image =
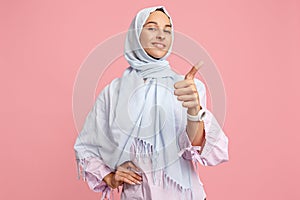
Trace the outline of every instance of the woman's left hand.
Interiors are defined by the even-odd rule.
[[[194,116],[198,115],[198,113],[201,109],[198,91],[194,81],[194,77],[196,73],[201,65],[201,63],[198,63],[195,68],[195,66],[186,74],[185,79],[174,84],[175,89],[174,93],[177,97],[178,101],[182,101],[183,108],[184,107],[188,108],[187,113]],[[187,125],[187,129],[188,136],[190,141],[193,146],[202,146],[205,138],[204,135],[204,123],[200,121],[198,122],[188,120]]]
[[[191,70],[185,75],[185,79],[174,84],[175,89],[174,93],[179,101],[183,101],[182,106],[188,108],[188,114],[193,115],[197,115],[201,108],[200,104],[199,95],[196,86],[194,82],[194,77],[199,69],[203,64],[203,61],[201,61],[191,68]]]
[[[199,113],[200,107],[199,94],[198,94],[196,86],[193,79],[185,79],[183,80],[178,82],[174,84],[175,89],[174,93],[179,101],[182,101],[182,106],[188,108],[188,113],[192,115],[197,115],[198,111]]]

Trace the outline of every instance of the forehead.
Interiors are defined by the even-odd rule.
[[[160,26],[171,25],[170,20],[166,14],[160,11],[155,11],[151,13],[147,19],[145,23],[146,25],[146,23],[152,21],[150,22],[155,22]]]

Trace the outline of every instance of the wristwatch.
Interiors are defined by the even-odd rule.
[[[197,122],[199,121],[203,121],[204,115],[205,117],[205,112],[206,110],[202,108],[202,110],[201,108],[197,115],[191,115],[187,113],[187,118],[189,121],[193,121]]]

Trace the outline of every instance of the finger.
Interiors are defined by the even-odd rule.
[[[182,104],[183,107],[188,108],[194,108],[198,106],[198,102],[196,101],[184,101]]]
[[[137,171],[141,170],[140,169],[134,165],[131,161],[127,161],[121,165],[119,166],[127,169],[130,169],[128,168],[132,169],[131,168],[133,169]]]
[[[186,87],[188,88],[184,88],[176,89],[174,90],[174,94],[177,96],[186,95],[190,95],[195,93],[198,91],[193,87]]]
[[[118,167],[118,169],[116,170],[122,171],[126,173],[130,174],[134,177],[139,180],[143,180],[142,179],[141,173],[142,175],[142,170],[134,165],[131,161],[127,162]]]
[[[123,172],[119,171],[118,170],[115,174],[115,181],[120,182],[125,182],[125,181],[131,184],[134,184],[134,178],[133,178],[129,175]]]
[[[185,79],[186,80],[179,81],[174,84],[174,88],[176,89],[181,88],[188,87],[194,84],[194,81],[193,80]]]
[[[135,172],[140,173],[141,171],[141,169],[139,168],[131,162],[129,162],[128,165],[132,170],[133,168]]]
[[[118,180],[117,178],[118,182],[126,183],[132,185],[136,185],[136,183],[132,181],[125,177],[119,176],[118,175]]]
[[[126,172],[129,171],[126,166],[122,165],[121,165],[117,167],[117,171],[122,171]]]
[[[185,79],[190,80],[194,79],[194,77],[197,72],[203,64],[203,61],[198,62],[195,66],[193,66],[191,70],[186,74]]]
[[[127,168],[120,166],[117,168],[117,172],[121,172],[132,175],[133,176],[138,178],[140,175],[131,170],[131,168]]]
[[[181,95],[176,98],[180,101],[197,101],[198,97],[194,92],[194,95]]]
[[[141,184],[140,180],[138,178],[138,174],[137,176],[136,174],[137,178],[135,178],[135,174],[132,172],[133,174],[128,173],[120,171],[117,171],[116,173],[116,177],[115,177],[117,181],[121,181],[126,182],[130,184]]]
[[[142,180],[142,176],[139,174],[133,171],[126,171],[128,172],[123,172],[129,175],[135,179],[141,181]]]
[[[142,180],[142,178],[141,174],[135,173],[137,172],[132,171],[133,169],[131,170],[127,168],[126,168],[122,166],[127,166],[125,165],[121,166],[120,165],[117,169],[117,172],[122,172],[131,176],[138,180]]]

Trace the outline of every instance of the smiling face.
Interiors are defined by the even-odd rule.
[[[149,16],[145,23],[141,32],[140,38],[140,42],[147,54],[154,58],[159,59],[165,56],[170,48],[172,40],[172,29],[170,21],[167,15],[164,13],[160,11],[153,11]]]

